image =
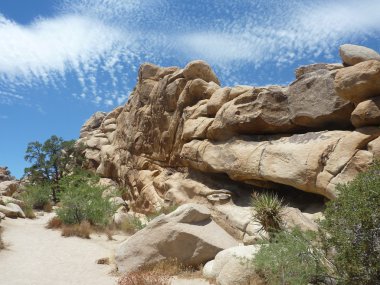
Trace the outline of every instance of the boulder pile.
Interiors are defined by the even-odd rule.
[[[350,181],[356,174],[366,169],[380,154],[380,98],[380,54],[363,46],[343,45],[340,49],[343,64],[314,64],[297,68],[295,81],[286,86],[273,86],[257,87],[240,85],[231,87],[221,86],[217,76],[206,62],[198,60],[190,63],[183,68],[173,67],[163,68],[147,63],[140,67],[137,84],[127,103],[107,114],[98,112],[91,117],[82,128],[79,141],[86,146],[87,167],[129,189],[127,199],[132,207],[147,210],[157,209],[167,202],[180,204],[191,202],[207,204],[221,219],[236,217],[231,230],[236,232],[242,237],[247,234],[248,222],[246,202],[254,189],[275,189],[285,194],[296,191],[317,194],[307,202],[312,206],[313,200],[320,196],[330,199],[337,197],[336,185]],[[316,211],[307,211],[308,206],[299,207],[301,219],[312,219]]]
[[[6,217],[13,218],[25,218],[25,215],[21,207],[23,204],[23,202],[12,197],[18,190],[20,185],[19,181],[15,180],[15,179],[11,174],[7,167],[0,167],[0,220]]]

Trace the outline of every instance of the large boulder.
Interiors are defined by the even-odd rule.
[[[11,175],[10,171],[9,171],[8,167],[0,167],[0,182],[12,180],[14,179]]]
[[[364,101],[358,104],[353,112],[352,111],[351,117],[351,121],[353,125],[357,128],[363,127],[366,126],[380,126],[380,97],[374,97],[374,98]]]
[[[17,217],[23,218],[27,218],[26,217],[23,211],[19,205],[14,203],[8,203],[7,202],[6,207],[12,211],[17,213]]]
[[[375,60],[371,60],[356,64],[356,65],[338,70],[336,74],[334,83],[335,89],[338,95],[345,99],[355,103],[358,103],[373,97],[379,96],[380,92],[380,61]]]
[[[5,182],[0,182],[0,195],[8,196],[12,196],[17,190],[19,186],[19,182],[17,181],[3,181]]]
[[[211,82],[211,81],[219,85],[220,85],[219,79],[217,77],[214,72],[209,65],[205,62],[201,60],[195,60],[197,61],[193,61],[186,65],[183,71],[183,76],[184,74],[185,79],[190,80],[199,78],[202,79],[207,82]]]
[[[215,223],[211,219],[209,210],[204,206],[196,204],[185,204],[176,209],[175,211],[165,216],[160,216],[151,221],[144,229],[138,232],[120,245],[116,252],[115,260],[119,271],[128,273],[136,270],[142,266],[155,263],[168,258],[175,258],[185,265],[193,266],[201,264],[213,259],[218,252],[224,249],[235,246],[239,243]]]
[[[25,216],[23,212],[19,206],[15,204],[10,203],[5,206],[1,205],[0,206],[0,212],[4,214],[6,217],[11,218],[16,218],[20,217],[25,218]]]
[[[337,95],[334,89],[334,81],[335,73],[325,69],[321,69],[307,73],[289,85],[288,91],[289,95],[288,100],[289,104],[290,120],[296,125],[301,126],[308,130],[314,129],[318,130],[333,129],[346,129],[350,127],[350,115],[354,108],[353,104]]]
[[[380,128],[363,128],[355,131],[328,131],[287,136],[269,136],[251,137],[250,142],[238,137],[222,143],[205,140],[194,140],[184,145],[182,150],[181,157],[188,166],[203,172],[220,173],[226,173],[232,180],[241,181],[254,185],[264,181],[268,181],[293,187],[297,189],[322,195],[332,199],[336,196],[335,189],[335,184],[328,186],[334,177],[339,177],[333,182],[338,182],[340,173],[357,151],[365,146],[380,135]]]
[[[217,285],[248,285],[252,284],[263,285],[265,284],[257,274],[252,264],[252,260],[261,246],[255,245],[251,245],[247,246],[240,246],[234,247],[221,251],[216,255],[214,260],[210,261],[203,267],[203,277],[216,279]],[[251,283],[254,279],[255,283]]]
[[[344,64],[348,66],[356,65],[357,64],[365,61],[372,60],[376,60],[380,61],[380,56],[377,52],[372,49],[362,46],[349,44],[345,44],[341,46],[340,45],[339,52],[341,57]]]

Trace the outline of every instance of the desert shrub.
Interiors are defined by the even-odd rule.
[[[168,275],[163,275],[159,274],[159,275],[153,272],[143,271],[139,271],[137,272],[133,272],[126,275],[125,275],[119,279],[118,284],[119,285],[169,285],[170,280],[170,276]]]
[[[320,281],[325,280],[326,270],[323,252],[314,245],[315,233],[311,232],[303,232],[297,228],[288,232],[284,231],[276,233],[268,244],[262,244],[261,248],[252,261],[254,266],[260,275],[264,277],[268,284],[273,285],[281,284],[292,285],[303,285],[311,283],[316,284]]]
[[[178,206],[177,204],[173,204],[173,205],[164,206],[162,207],[158,210],[156,210],[148,214],[147,215],[148,221],[150,221],[159,216],[162,214],[168,214],[174,211],[178,208]]]
[[[5,247],[5,245],[2,239],[2,234],[3,230],[0,226],[0,250],[4,249]]]
[[[61,187],[63,190],[60,196],[60,206],[56,211],[57,215],[63,222],[63,223],[68,225],[73,224],[79,224],[83,221],[87,221],[94,225],[103,226],[107,225],[110,222],[111,218],[115,211],[115,206],[106,199],[102,198],[102,193],[105,188],[96,185],[98,178],[92,174],[82,171],[61,179]]]
[[[91,225],[90,223],[86,221],[82,221],[80,224],[68,225],[63,225],[62,227],[62,231],[61,235],[65,237],[67,237],[76,236],[81,238],[90,239],[90,235],[92,230]]]
[[[119,227],[120,229],[121,230],[129,234],[133,234],[142,229],[146,226],[145,224],[141,222],[141,220],[137,217],[133,216],[126,219],[121,223]]]
[[[21,194],[21,198],[23,201],[25,205],[25,209],[36,209],[43,210],[46,205],[50,205],[51,207],[50,200],[50,184],[29,184],[28,186],[27,184],[25,191]]]
[[[46,225],[46,228],[51,229],[56,229],[61,228],[63,224],[61,219],[59,217],[55,216],[50,219]]]
[[[169,284],[171,276],[181,275],[181,274],[193,272],[195,269],[182,265],[177,259],[173,258],[169,258],[153,264],[143,266],[137,271],[126,275],[120,278],[118,285],[133,285],[137,284],[142,285],[151,285],[155,284],[160,285],[165,285]]]
[[[380,276],[380,178],[380,165],[377,161],[369,170],[358,175],[352,182],[345,185],[340,185],[336,188],[340,193],[339,197],[335,200],[328,203],[325,213],[325,220],[321,222],[323,229],[328,233],[326,236],[326,247],[333,249],[335,253],[332,256],[333,262],[337,269],[337,273],[341,280],[339,284],[379,284]]]
[[[252,196],[251,201],[251,205],[253,209],[252,215],[254,220],[258,222],[262,225],[263,229],[269,233],[275,232],[281,230],[283,226],[283,217],[282,219],[284,209],[283,202],[276,194],[266,193],[262,193],[264,194],[256,195]]]

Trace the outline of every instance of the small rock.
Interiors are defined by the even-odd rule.
[[[219,85],[220,85],[219,79],[217,77],[214,72],[211,68],[205,61],[200,60],[196,60],[187,64],[183,71],[183,76],[184,74],[185,79],[190,80],[199,78],[202,79],[207,82],[211,82],[212,81]]]
[[[13,211],[17,212],[18,217],[23,218],[25,218],[26,217],[23,211],[19,205],[13,203],[9,203],[5,205],[7,206],[6,207],[13,210]]]
[[[340,45],[339,52],[341,57],[344,64],[348,66],[352,66],[365,61],[372,60],[379,60],[380,62],[380,54],[375,51],[372,49],[362,46],[349,44],[345,44],[341,46]]]
[[[339,96],[345,99],[355,103],[359,103],[366,100],[379,95],[380,93],[380,61],[372,60],[356,64],[356,65],[338,70],[335,77],[334,84],[335,90]]]
[[[208,195],[207,198],[210,202],[215,203],[219,202],[220,203],[224,203],[228,202],[231,198],[231,196],[230,194],[222,193],[216,193],[214,194]]]
[[[351,115],[351,121],[353,125],[357,128],[359,128],[365,126],[379,126],[380,124],[380,97],[374,97],[374,98],[364,101],[358,104],[355,109]]]

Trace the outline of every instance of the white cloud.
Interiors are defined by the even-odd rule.
[[[238,61],[252,62],[255,66],[267,62],[273,62],[280,65],[285,62],[291,62],[304,57],[313,58],[322,55],[327,58],[331,57],[331,53],[337,54],[336,47],[339,43],[353,41],[358,38],[371,37],[376,37],[380,30],[380,1],[375,0],[349,1],[317,1],[313,3],[288,1],[282,9],[267,10],[258,20],[255,16],[254,11],[260,4],[253,7],[252,16],[239,18],[229,25],[220,27],[215,26],[207,31],[200,31],[179,35],[180,42],[178,46],[182,47],[183,51],[193,57],[197,55],[206,59],[215,64],[222,64]],[[277,1],[268,1],[274,5]]]
[[[201,58],[210,62],[228,85],[237,82],[253,83],[242,80],[242,66],[259,72],[261,67],[269,63],[274,69],[299,60],[311,60],[321,56],[329,60],[337,59],[337,46],[341,43],[371,37],[379,38],[380,25],[380,0],[338,0],[334,1],[324,0],[254,0],[215,0],[194,2],[163,0],[62,0],[61,9],[52,18],[37,19],[31,25],[23,26],[9,20],[0,15],[0,93],[0,103],[19,99],[13,94],[26,94],[18,90],[51,85],[56,90],[70,88],[66,81],[68,77],[75,77],[79,90],[72,91],[76,97],[99,104],[107,105],[124,103],[136,79],[131,76],[142,62],[151,61],[157,64],[174,64],[185,65],[189,59]]]
[[[41,19],[26,27],[17,24],[8,20],[3,17],[0,21],[0,53],[7,56],[0,57],[0,72],[5,74],[9,77],[46,78],[52,72],[63,75],[68,68],[88,70],[91,66],[91,63],[95,62],[108,51],[109,51],[116,42],[121,40],[121,35],[117,30],[110,28],[95,20],[72,15],[49,19]]]

